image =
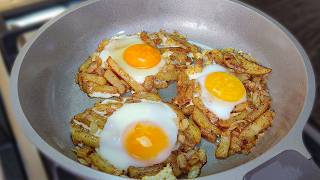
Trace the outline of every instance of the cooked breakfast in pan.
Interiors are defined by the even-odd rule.
[[[190,42],[185,36],[177,32],[168,32],[161,30],[155,33],[141,32],[136,34],[116,36],[101,41],[96,50],[80,67],[76,75],[76,81],[82,91],[90,97],[103,98],[93,106],[74,116],[71,121],[71,137],[75,146],[74,152],[80,163],[107,173],[115,175],[141,179],[157,179],[194,178],[200,175],[201,169],[207,162],[207,156],[214,156],[220,160],[236,154],[247,154],[251,152],[259,139],[271,125],[275,114],[270,106],[272,101],[267,86],[268,79],[271,69],[261,65],[247,53],[230,48],[222,49],[208,49]],[[170,101],[165,101],[159,94],[159,89],[165,89],[172,84],[176,85],[176,96]],[[207,141],[216,147],[214,152],[205,152],[200,145],[200,141]]]

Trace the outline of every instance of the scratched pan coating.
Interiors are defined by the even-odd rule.
[[[273,109],[277,112],[272,127],[259,142],[250,155],[236,155],[224,160],[216,160],[213,155],[214,146],[204,141],[200,144],[207,150],[208,162],[201,172],[201,178],[206,179],[216,178],[241,179],[245,173],[284,150],[292,149],[298,151],[307,157],[309,156],[302,143],[302,129],[308,118],[313,104],[315,87],[313,71],[308,58],[299,44],[290,33],[275,21],[258,10],[238,2],[222,0],[204,0],[200,1],[184,0],[163,1],[131,0],[88,1],[46,24],[25,47],[18,56],[12,71],[11,84],[11,97],[17,118],[25,133],[34,144],[45,154],[63,167],[83,177],[99,179],[104,178],[117,178],[110,175],[85,167],[77,162],[71,150],[73,146],[70,138],[69,121],[72,116],[91,106],[97,100],[88,98],[75,83],[74,77],[80,64],[94,51],[99,41],[105,37],[110,37],[118,33],[130,34],[142,31],[177,30],[194,42],[214,48],[232,47],[248,52],[262,64],[273,69],[269,82],[269,86],[273,100]],[[173,86],[167,90],[161,91],[161,95],[166,99],[174,95],[175,91]]]

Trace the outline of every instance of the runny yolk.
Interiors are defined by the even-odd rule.
[[[146,69],[151,68],[155,66],[160,62],[161,56],[160,51],[155,48],[152,47],[152,46],[145,44],[135,44],[130,46],[124,51],[123,56],[124,60],[131,66],[135,68],[142,69]]]
[[[245,88],[240,80],[234,76],[228,73],[224,72],[215,72],[208,74],[205,80],[205,87],[208,92],[213,96],[225,101],[233,102],[238,101],[245,96],[246,92]]]
[[[143,123],[139,122],[129,129],[127,133],[125,135],[123,140],[123,144],[128,154],[134,158],[140,160],[149,160],[154,158],[165,149],[166,149],[169,143],[168,138],[164,131],[159,127],[155,125],[148,123]]]

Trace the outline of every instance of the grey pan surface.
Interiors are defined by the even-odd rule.
[[[87,96],[81,92],[74,82],[74,76],[78,67],[88,55],[92,53],[101,39],[119,33],[134,33],[142,30],[157,31],[161,28],[168,30],[177,30],[187,35],[189,39],[195,42],[215,48],[232,47],[249,52],[263,64],[273,69],[269,85],[270,91],[273,98],[273,107],[277,114],[272,127],[260,141],[254,150],[249,156],[237,155],[225,160],[215,160],[212,155],[213,146],[203,142],[202,146],[207,149],[208,161],[201,174],[201,179],[223,178],[232,179],[241,179],[245,173],[281,152],[289,149],[298,151],[309,159],[309,155],[302,143],[302,130],[309,116],[313,104],[315,93],[315,84],[313,71],[309,60],[304,51],[292,35],[278,23],[258,10],[236,1],[218,0],[211,0],[193,1],[189,0],[163,1],[154,1],[135,0],[131,1],[117,0],[89,1],[59,16],[42,27],[32,41],[27,44],[18,56],[12,71],[11,84],[11,97],[17,117],[25,133],[34,144],[45,154],[67,169],[83,177],[95,179],[104,179],[108,178],[121,179],[89,168],[77,163],[71,151],[72,145],[70,138],[69,125],[70,118],[91,105],[95,100],[89,100]]]

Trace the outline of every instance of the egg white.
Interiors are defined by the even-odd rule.
[[[113,60],[115,60],[121,68],[125,71],[135,80],[139,83],[142,84],[144,81],[146,76],[155,75],[165,64],[166,62],[162,57],[159,63],[155,66],[151,68],[145,69],[141,69],[135,68],[126,63],[126,62],[123,58],[123,54],[126,49],[127,48],[132,45],[137,44],[146,44],[140,39],[139,35],[132,35],[128,36],[124,35],[120,35],[122,36],[118,36],[111,38],[111,39],[99,56],[103,62],[102,65],[104,68],[106,65],[106,61],[109,56],[111,56]]]
[[[208,74],[209,74],[213,72],[224,72],[229,73],[227,69],[217,64],[213,64],[205,67],[202,72],[193,74],[188,77],[191,79],[196,79],[196,80],[200,85],[201,90],[201,94],[200,98],[202,101],[205,107],[208,109],[213,113],[219,118],[223,120],[225,120],[230,118],[231,111],[233,110],[236,105],[246,101],[246,95],[239,100],[235,102],[232,102],[224,101],[213,96],[209,93],[205,87],[205,80]]]
[[[130,166],[141,167],[145,167],[160,163],[164,161],[168,158],[172,151],[177,148],[177,133],[178,135],[177,117],[176,113],[167,105],[165,103],[159,102],[149,101],[145,100],[145,101],[137,103],[125,104],[111,115],[108,120],[102,131],[99,135],[100,139],[100,145],[97,151],[100,156],[116,167],[120,169],[126,169]],[[146,161],[138,160],[130,156],[126,151],[123,145],[123,136],[126,132],[127,128],[136,123],[141,122],[149,122],[156,125],[162,129],[166,134],[169,140],[169,144],[167,148],[161,152],[158,156],[151,160]]]

